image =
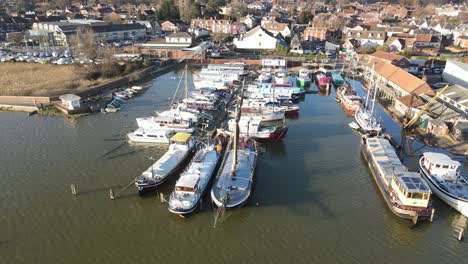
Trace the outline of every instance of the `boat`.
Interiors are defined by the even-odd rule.
[[[222,64],[208,64],[206,68],[209,70],[214,71],[222,71],[226,70],[238,72],[240,76],[244,76],[248,74],[248,72],[244,69],[245,67],[245,65],[241,63],[226,63]]]
[[[170,141],[171,136],[175,133],[171,132],[173,131],[163,130],[147,129],[141,128],[139,128],[133,132],[127,134],[127,136],[130,140],[131,142],[144,143],[161,143],[168,144]]]
[[[270,83],[272,79],[272,76],[270,72],[261,72],[259,75],[257,80],[262,83]]]
[[[275,99],[270,100],[264,99],[251,99],[247,100],[244,100],[242,105],[241,107],[243,112],[252,110],[265,109],[279,110],[284,111],[284,114],[288,116],[294,115],[298,115],[299,113],[299,106],[294,104],[282,103]]]
[[[369,109],[370,91],[372,86],[373,88],[374,83],[372,80],[369,85],[369,88],[366,95],[366,99],[363,107],[356,111],[355,116],[355,121],[365,133],[372,133],[377,134],[382,131],[382,127],[380,121],[373,116],[374,112],[378,87],[376,85],[374,88],[374,92],[371,109]],[[373,73],[370,79],[373,80]],[[374,72],[372,69],[372,73]]]
[[[149,117],[136,118],[137,123],[139,127],[144,129],[161,130],[166,130],[174,132],[178,132],[193,133],[194,130],[192,122],[188,121],[183,121],[178,119],[174,117],[166,116],[151,116]]]
[[[311,78],[311,72],[307,69],[303,69],[305,68],[301,69],[300,69],[298,74],[297,81],[298,82],[300,87],[305,87],[310,86]]]
[[[175,103],[173,107],[171,109],[156,113],[157,116],[168,117],[174,118],[182,122],[187,121],[193,123],[194,123],[198,122],[198,118],[199,114],[198,111],[184,108],[184,106],[180,104],[176,103]]]
[[[439,198],[466,217],[468,217],[468,182],[462,175],[462,164],[446,155],[441,153],[429,152],[425,152],[419,161],[420,173],[425,178],[431,189]]]
[[[220,159],[221,153],[217,153],[214,144],[205,146],[196,152],[192,161],[187,170],[181,174],[175,185],[174,191],[170,194],[168,210],[173,213],[180,215],[192,213],[197,207],[200,202],[215,171],[215,169]]]
[[[319,87],[329,87],[331,83],[331,81],[330,77],[328,77],[322,72],[319,71],[315,73],[315,78],[317,83]]]
[[[345,81],[342,76],[340,72],[333,72],[331,75],[331,79],[333,83],[336,87],[341,86],[345,84]]]
[[[351,113],[354,113],[361,108],[361,99],[357,94],[351,87],[347,86],[342,86],[337,89],[337,98],[341,103],[346,110]]]
[[[221,80],[212,80],[201,79],[197,80],[194,80],[193,83],[195,88],[197,89],[206,88],[210,88],[214,90],[226,90],[228,87],[229,83],[225,82]]]
[[[211,190],[211,198],[214,204],[220,208],[234,208],[242,205],[246,203],[250,196],[252,189],[257,158],[257,153],[256,142],[246,137],[239,145],[239,127],[235,124],[235,130],[225,154],[225,159],[222,164],[219,171],[220,171]],[[240,104],[241,106],[244,86],[242,88],[240,98],[240,102],[237,108],[237,114],[235,120],[236,124],[239,121],[241,114]]]
[[[135,180],[135,184],[140,194],[153,191],[169,177],[179,170],[191,155],[196,144],[190,133],[176,133],[170,140],[169,150],[158,160],[146,170]]]
[[[264,120],[261,116],[255,115],[248,116],[243,113],[238,122],[234,119],[230,119],[228,122],[228,128],[226,132],[232,135],[235,131],[237,126],[239,130],[239,135],[242,137],[249,137],[254,139],[260,142],[275,142],[282,141],[286,136],[288,131],[288,127],[284,123],[284,119]]]
[[[246,89],[247,93],[246,94],[247,97],[252,97],[253,94],[259,95],[263,95],[260,97],[269,98],[275,98],[278,96],[288,97],[286,98],[291,99],[297,98],[301,96],[305,93],[305,90],[298,87],[292,87],[288,84],[279,85],[270,83],[259,83],[252,85],[248,85]]]
[[[396,215],[405,219],[412,219],[413,223],[429,218],[433,212],[429,202],[431,194],[429,187],[419,174],[415,172],[409,172],[406,167],[402,164],[389,140],[382,136],[375,136],[363,135],[361,142],[361,149],[380,192],[390,210]]]
[[[287,71],[283,69],[284,70],[280,70],[276,72],[275,71],[274,78],[274,82],[277,84],[289,84],[289,78],[288,73]]]

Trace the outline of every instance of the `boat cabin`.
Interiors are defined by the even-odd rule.
[[[195,174],[190,174],[188,175],[182,175],[175,185],[175,190],[179,192],[192,193],[194,193],[197,189],[199,181],[199,176]]]
[[[69,110],[74,110],[80,108],[80,103],[81,97],[74,94],[64,94],[66,95],[61,95],[59,98],[61,101],[62,108],[63,107]]]
[[[190,142],[192,135],[188,133],[184,133],[180,132],[178,133],[177,133],[173,136],[172,136],[170,140],[170,144],[186,145]]]
[[[443,181],[456,181],[460,175],[461,171],[461,163],[452,159],[446,155],[441,153],[429,152],[425,152],[423,157],[425,158],[422,161],[424,166],[431,175],[436,177]]]
[[[426,182],[422,180],[420,175],[415,172],[410,172],[406,171],[401,173],[395,173],[392,178],[391,184],[392,188],[396,193],[403,206],[407,206],[427,208],[429,203],[431,192]]]

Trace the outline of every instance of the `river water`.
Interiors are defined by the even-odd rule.
[[[202,211],[185,219],[172,215],[156,196],[139,197],[135,189],[131,187],[113,202],[109,197],[109,188],[116,190],[123,187],[165,152],[164,148],[128,144],[124,135],[136,127],[135,118],[148,115],[156,109],[166,108],[178,82],[175,71],[153,80],[153,85],[144,95],[129,101],[118,114],[97,114],[75,118],[30,116],[20,113],[0,112],[0,200],[0,263],[204,263],[468,263],[468,243],[457,241],[455,234],[457,228],[466,224],[464,218],[435,198],[436,216],[434,223],[423,223],[413,228],[409,221],[397,218],[387,208],[360,153],[359,136],[347,126],[352,121],[335,101],[334,90],[328,97],[310,93],[300,102],[301,112],[297,119],[288,119],[289,132],[284,143],[263,145],[265,152],[259,157],[254,194],[247,206],[227,212],[222,222],[213,228],[213,210],[206,197]],[[399,128],[391,119],[378,109],[388,131],[399,138]],[[172,190],[175,178],[160,189],[167,195]],[[72,196],[69,184],[75,184],[79,195]],[[354,83],[361,93],[360,83]]]

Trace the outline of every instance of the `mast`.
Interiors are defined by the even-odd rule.
[[[368,109],[369,98],[370,90],[373,84],[374,73],[374,69],[375,65],[377,62],[374,62],[372,66],[372,70],[369,81],[369,85],[366,95],[365,105],[365,109]]]
[[[376,86],[374,82],[374,84],[375,88],[374,86],[374,92],[372,105],[371,110],[371,115],[373,115],[374,109],[375,108],[376,96],[378,88],[378,84],[380,84],[380,78],[379,81]]]
[[[187,76],[188,68],[188,64],[186,64],[185,69],[185,79],[184,77],[185,81],[184,79],[185,89],[185,98],[188,98],[188,81]]]
[[[233,147],[233,162],[231,168],[231,177],[235,176],[236,168],[237,164],[238,150],[239,128],[239,122],[241,115],[241,107],[243,100],[243,95],[245,80],[244,78],[242,85],[239,101],[236,107],[235,128],[234,132]]]

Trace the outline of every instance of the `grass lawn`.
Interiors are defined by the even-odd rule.
[[[52,96],[70,93],[74,93],[85,90],[90,86],[102,83],[109,80],[103,79],[95,80],[91,81],[82,79],[79,74],[77,74],[75,66],[67,65],[55,65],[24,63],[4,63],[0,65],[0,96],[10,95],[17,96]]]

